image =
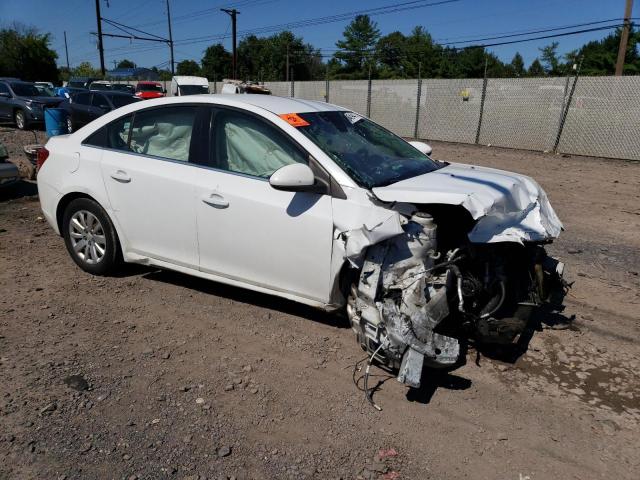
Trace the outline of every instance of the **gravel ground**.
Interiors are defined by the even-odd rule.
[[[178,274],[130,265],[118,277],[96,278],[80,271],[66,253],[63,242],[41,218],[34,184],[25,183],[0,194],[0,479],[208,479],[229,478],[496,479],[605,478],[636,479],[640,466],[640,397],[638,337],[640,333],[640,164],[599,159],[560,156],[434,142],[435,158],[506,168],[534,176],[548,193],[567,229],[550,249],[565,260],[575,279],[565,314],[576,319],[565,330],[544,325],[531,337],[526,353],[518,358],[469,352],[467,364],[452,373],[431,373],[421,391],[410,391],[377,368],[374,379],[382,382],[374,397],[384,410],[372,410],[352,381],[353,364],[364,356],[344,320],[283,300]],[[21,155],[21,144],[33,142],[33,134],[0,128],[0,137],[14,155]]]

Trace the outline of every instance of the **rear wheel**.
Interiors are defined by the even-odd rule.
[[[72,201],[65,210],[62,227],[65,243],[68,251],[75,263],[86,272],[96,275],[105,275],[111,273],[118,266],[120,255],[118,238],[112,223],[106,213],[99,204],[89,198],[81,198]]]
[[[17,128],[21,130],[25,130],[28,127],[25,114],[22,110],[16,110],[14,114],[14,121]]]

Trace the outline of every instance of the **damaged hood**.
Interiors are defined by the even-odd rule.
[[[563,226],[549,202],[543,189],[530,177],[510,172],[483,167],[461,164],[450,164],[444,168],[383,187],[376,187],[371,190],[378,199],[387,202],[399,202],[417,204],[440,204],[459,205],[468,210],[476,223],[469,235],[470,241],[477,243],[544,241],[558,237]]]

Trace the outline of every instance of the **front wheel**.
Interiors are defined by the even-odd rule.
[[[14,122],[16,126],[19,130],[23,130],[27,129],[27,123],[25,113],[21,110],[16,110],[16,111],[14,115]]]
[[[106,275],[114,271],[119,263],[120,255],[118,238],[112,223],[106,213],[99,204],[89,198],[81,198],[72,201],[65,210],[62,227],[66,248],[74,261],[82,270],[95,275]]]

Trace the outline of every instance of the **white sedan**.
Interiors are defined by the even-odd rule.
[[[470,336],[486,342],[511,342],[524,327],[531,313],[546,302],[562,300],[562,264],[547,256],[543,246],[559,235],[562,226],[541,188],[529,177],[493,169],[433,161],[426,143],[407,142],[359,114],[331,104],[259,95],[199,95],[158,99],[126,106],[103,116],[73,134],[51,138],[39,156],[38,185],[43,214],[56,232],[62,235],[72,260],[85,271],[100,275],[111,273],[121,261],[152,265],[286,298],[325,309],[345,308],[361,345],[378,361],[398,370],[398,380],[418,387],[423,365],[450,366],[459,360],[462,342]]]

